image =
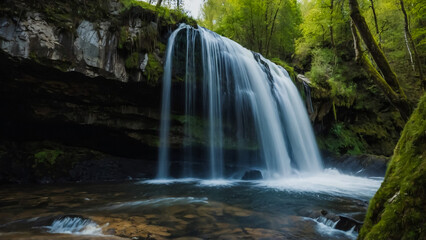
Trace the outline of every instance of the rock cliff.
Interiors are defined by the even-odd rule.
[[[74,168],[78,163],[78,159],[104,158],[108,155],[130,158],[141,158],[154,160],[157,150],[161,90],[162,60],[169,35],[182,21],[195,26],[195,22],[179,12],[161,8],[155,8],[145,3],[127,0],[96,0],[92,1],[78,0],[41,1],[7,0],[0,3],[0,69],[0,181],[14,181],[25,176],[30,182],[33,177],[39,178],[43,175],[56,175],[51,173],[63,168]],[[45,159],[44,170],[40,172],[37,154],[47,152],[60,153],[57,162],[48,157]],[[74,152],[80,152],[79,158],[75,156]]]

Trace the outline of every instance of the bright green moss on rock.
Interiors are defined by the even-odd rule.
[[[357,155],[365,152],[366,143],[356,133],[352,131],[343,123],[335,123],[331,128],[329,132],[326,136],[321,136],[317,138],[318,146],[319,144],[320,149],[325,149],[330,152],[336,155],[350,154],[351,155]]]
[[[426,212],[426,95],[424,95],[420,101],[418,106],[407,123],[403,131],[400,139],[394,151],[394,154],[387,170],[384,182],[370,203],[363,227],[360,232],[358,239],[372,239],[376,240],[385,239],[426,239],[426,222],[425,218]]]
[[[278,58],[272,58],[271,61],[276,64],[283,67],[288,73],[292,80],[295,81],[296,79],[296,75],[294,69],[294,68],[289,65],[284,61]]]
[[[150,53],[149,55],[148,53],[148,62],[144,73],[147,78],[147,81],[149,85],[156,85],[160,77],[162,76],[163,72],[163,67],[162,63],[158,60],[154,54]]]
[[[125,66],[127,69],[131,69],[138,68],[139,60],[139,54],[137,52],[133,52],[125,61]]]
[[[156,5],[153,5],[143,1],[133,0],[120,0],[120,1],[124,6],[123,11],[124,11],[133,7],[140,7],[154,12],[168,24],[176,24],[182,22],[184,22],[195,27],[197,25],[196,21],[192,18],[188,16],[182,11],[174,9],[169,9],[165,7],[156,7]]]
[[[55,164],[57,159],[63,152],[60,150],[46,150],[48,149],[41,151],[34,154],[34,164],[33,166],[35,167],[42,164],[51,166]]]
[[[120,29],[120,34],[118,43],[118,47],[119,49],[123,49],[125,45],[128,40],[129,36],[129,31],[127,26],[122,26]]]

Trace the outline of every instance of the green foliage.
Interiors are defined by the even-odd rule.
[[[204,5],[202,11],[202,17],[201,25],[206,27],[238,42],[244,46],[260,53],[267,57],[274,56],[283,59],[289,59],[294,51],[294,39],[299,35],[298,26],[301,21],[301,16],[299,6],[296,0],[275,0],[267,1],[233,0],[229,1],[219,0],[208,0]]]
[[[148,84],[152,85],[156,85],[160,77],[162,76],[163,72],[163,65],[162,65],[154,54],[150,53],[148,56],[148,62],[145,70],[144,73],[147,78],[148,82]]]
[[[301,3],[301,12],[304,17],[303,22],[300,26],[302,35],[298,42],[296,49],[296,53],[299,54],[304,51],[306,51],[306,47],[310,48],[323,47],[332,47],[331,37],[333,32],[333,36],[336,47],[350,38],[349,23],[349,17],[347,9],[341,0],[303,0]]]
[[[384,181],[376,194],[370,202],[368,211],[358,239],[426,239],[426,222],[423,220],[426,213],[426,205],[425,201],[426,197],[426,95],[424,95],[420,101],[418,106],[405,126],[400,139],[395,149],[394,154],[388,168]]]
[[[312,82],[315,87],[326,89],[329,91],[328,95],[337,106],[343,106],[350,107],[353,103],[356,97],[356,84],[351,80],[357,76],[358,70],[339,60],[335,60],[334,54],[332,50],[327,48],[317,48],[312,51],[313,56],[311,70],[305,74]]]
[[[181,8],[177,9],[168,9],[170,8],[159,6],[161,7],[156,7],[156,6],[143,1],[133,0],[120,0],[120,1],[124,6],[123,12],[133,7],[139,7],[155,12],[160,18],[166,22],[166,24],[176,24],[182,22],[184,22],[190,25],[195,26],[197,25],[196,21],[192,18],[187,15]]]
[[[331,152],[337,155],[347,154],[355,155],[359,154],[364,153],[366,144],[364,140],[358,136],[346,126],[342,123],[335,123],[325,138],[318,138],[318,144],[321,149],[326,149]]]
[[[331,49],[324,48],[324,49],[320,48],[316,48],[318,49],[313,50],[312,55],[313,57],[311,69],[306,75],[312,82],[314,85],[324,87],[328,87],[327,82],[328,79],[332,77],[334,67],[333,66],[333,55],[334,55]]]
[[[50,166],[55,165],[56,161],[59,156],[63,154],[64,153],[60,150],[53,150],[45,149],[45,150],[38,152],[34,154],[34,163],[33,167],[38,167],[36,166],[43,165]]]
[[[139,54],[137,52],[133,52],[125,61],[125,67],[128,69],[134,69],[139,67]]]
[[[62,29],[73,31],[74,25],[77,22],[84,19],[91,21],[96,21],[108,19],[112,18],[109,13],[109,2],[104,0],[57,0],[53,1],[47,0],[39,0],[37,1],[25,1],[26,5],[20,4],[15,4],[13,8],[19,8],[20,16],[24,16],[28,9],[44,14],[47,21]]]

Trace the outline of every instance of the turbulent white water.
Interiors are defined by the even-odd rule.
[[[335,227],[337,223],[331,220],[327,219],[323,217],[319,217],[319,218],[313,220],[314,221],[317,223],[316,229],[321,235],[326,236],[330,236],[343,235],[350,239],[356,239],[358,235],[355,231],[354,232],[355,226],[351,229],[347,231],[344,231],[336,229]],[[308,220],[312,220],[312,219],[307,218]]]
[[[284,180],[280,179],[275,180],[259,181],[259,186],[285,191],[319,193],[335,196],[343,196],[353,198],[365,199],[366,200],[372,197],[380,186],[383,180],[382,178],[370,178],[360,177],[342,174],[334,169],[325,169],[323,172],[315,174],[304,174],[294,175]]]
[[[84,219],[77,217],[65,217],[63,218],[54,220],[54,221],[50,226],[46,226],[46,229],[47,227],[49,233],[75,234],[78,235],[102,235],[102,228],[94,222],[88,219]]]
[[[194,142],[201,142],[206,146],[203,158],[209,160],[202,168],[203,178],[220,179],[225,178],[225,167],[231,160],[238,170],[256,168],[262,170],[265,178],[273,179],[289,176],[294,168],[302,172],[316,173],[322,171],[322,163],[306,111],[298,92],[285,69],[246,49],[233,41],[201,27],[196,29],[184,24],[171,34],[167,48],[163,82],[162,109],[162,116],[160,134],[159,167],[157,178],[164,179],[170,177],[170,120],[174,102],[171,96],[178,91],[184,91],[185,101],[184,105],[185,113],[184,139],[185,155],[182,166],[182,177],[193,177],[196,172],[200,176],[199,169],[195,170],[191,164],[195,156],[192,146]],[[172,78],[182,67],[185,84],[184,90],[172,88]],[[197,117],[206,120],[203,130],[203,138],[199,140],[194,127]],[[225,151],[230,145],[239,152],[233,157],[226,156]],[[251,147],[256,148],[255,155],[242,151]]]
[[[300,193],[315,194],[322,194],[330,196],[354,198],[352,199],[368,200],[372,197],[380,186],[384,178],[368,178],[342,174],[335,169],[325,169],[324,171],[313,174],[309,173],[293,174],[285,178],[247,181],[228,179],[211,179],[207,180],[190,178],[174,179],[163,179],[145,180],[138,183],[141,184],[157,184],[161,185],[180,184],[184,184],[193,185],[197,187],[227,187],[240,186],[244,183],[246,187],[259,188],[266,190],[269,189],[276,191],[291,192],[296,194]]]

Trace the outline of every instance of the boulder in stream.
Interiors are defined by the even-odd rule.
[[[250,170],[246,171],[241,179],[244,180],[258,180],[263,179],[263,176],[260,170]]]

